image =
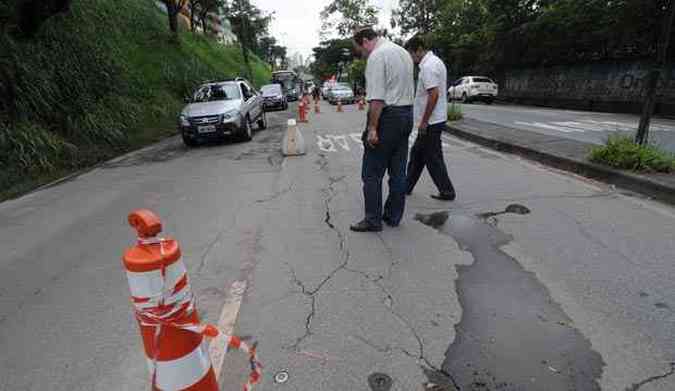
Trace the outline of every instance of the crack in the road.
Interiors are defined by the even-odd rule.
[[[388,254],[391,262],[387,270],[387,279],[391,278],[392,272],[393,274],[393,269],[401,263],[404,259],[395,257],[394,251],[393,250],[384,239],[382,235],[378,233],[377,236],[383,247],[384,247]]]
[[[395,301],[393,294],[380,282],[385,278],[379,274],[376,278],[369,273],[345,267],[345,270],[360,275],[372,284],[379,288],[384,295],[383,303],[391,314],[398,319],[401,323],[407,327],[417,342],[418,346],[418,354],[416,355],[400,347],[394,348],[400,351],[409,357],[423,363],[427,368],[443,375],[449,379],[457,390],[461,390],[453,375],[447,372],[443,369],[435,365],[426,357],[424,343],[415,326],[404,316],[394,309]]]
[[[342,259],[341,263],[322,279],[314,289],[308,289],[306,285],[298,279],[294,269],[290,264],[286,264],[290,269],[292,282],[300,288],[300,293],[310,298],[311,309],[305,320],[305,331],[303,335],[297,339],[295,343],[290,346],[293,350],[298,350],[301,343],[310,336],[312,335],[311,324],[314,317],[317,311],[317,306],[316,297],[325,285],[340,271],[346,268],[351,258],[351,253],[346,247],[346,239],[345,234],[334,225],[332,221],[331,208],[331,202],[336,194],[335,185],[344,180],[347,176],[329,177],[329,182],[328,187],[321,189],[325,196],[324,202],[325,206],[325,217],[324,222],[331,230],[335,232],[338,238],[338,248],[342,255]]]
[[[197,270],[197,274],[200,274],[205,266],[206,266],[206,263],[208,256],[217,243],[221,240],[225,231],[225,229],[221,229],[215,237],[207,246],[204,252],[202,253],[200,262],[199,266]]]
[[[319,158],[316,163],[319,165],[319,170],[322,171],[326,171],[326,169],[328,165],[328,160],[325,154],[321,153],[318,154]]]
[[[675,362],[669,363],[670,369],[668,372],[662,375],[654,376],[648,378],[638,383],[635,383],[626,389],[626,391],[636,391],[645,385],[658,380],[664,379],[671,376],[675,373]]]
[[[293,191],[293,186],[292,184],[288,186],[288,187],[281,190],[275,192],[270,196],[269,197],[257,200],[255,202],[259,204],[263,203],[267,203],[278,199],[282,196],[288,193]]]

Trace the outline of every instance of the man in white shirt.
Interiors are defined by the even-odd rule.
[[[419,65],[419,73],[416,96],[414,106],[414,120],[418,130],[418,136],[411,150],[407,176],[407,195],[411,194],[425,166],[440,194],[430,196],[438,200],[453,201],[456,196],[454,188],[448,174],[442,151],[441,135],[446,126],[447,118],[447,70],[443,62],[432,51],[428,50],[423,38],[419,36],[415,36],[406,43],[405,47],[411,55],[415,63]]]
[[[364,147],[362,174],[365,209],[365,219],[349,227],[354,232],[377,232],[382,230],[382,221],[390,226],[398,226],[402,218],[405,207],[405,195],[407,182],[406,169],[408,150],[408,139],[413,126],[414,72],[413,62],[408,52],[403,48],[377,35],[371,26],[356,31],[353,39],[355,47],[367,61],[365,76],[366,80],[367,99],[369,106],[367,128],[363,135]],[[383,209],[382,200],[382,183],[385,172],[389,172],[389,195]]]

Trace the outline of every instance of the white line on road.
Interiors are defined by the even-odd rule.
[[[227,339],[224,337],[233,335],[234,328],[240,309],[243,297],[247,287],[247,282],[245,281],[237,281],[233,282],[230,288],[229,294],[223,306],[217,326],[221,333],[220,335],[212,340],[209,348],[209,352],[216,377],[218,380],[222,369],[227,351]]]

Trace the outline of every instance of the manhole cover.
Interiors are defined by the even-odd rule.
[[[392,379],[388,375],[381,373],[372,373],[368,378],[368,382],[370,386],[373,391],[389,391],[392,385]]]
[[[280,384],[286,383],[288,381],[289,377],[289,376],[288,372],[284,371],[282,371],[275,374],[274,379],[275,383]]]

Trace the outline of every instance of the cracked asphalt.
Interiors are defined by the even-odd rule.
[[[0,205],[0,374],[0,390],[146,390],[148,375],[119,257],[135,238],[125,222],[129,210],[146,206],[162,216],[165,234],[179,239],[203,319],[215,323],[234,281],[247,281],[235,332],[258,340],[259,355],[265,366],[261,390],[369,390],[368,377],[377,372],[392,377],[392,390],[546,390],[671,391],[675,389],[675,264],[675,209],[619,190],[444,135],[446,159],[459,196],[452,204],[430,199],[435,190],[426,173],[410,198],[402,226],[375,234],[353,234],[347,227],[362,217],[360,167],[362,150],[357,140],[366,118],[351,104],[340,114],[324,102],[320,115],[310,114],[310,123],[300,127],[309,150],[306,156],[283,158],[279,149],[289,111],[269,114],[270,129],[257,133],[251,143],[224,143],[186,150],[176,137],[110,162],[79,177]],[[245,357],[235,352],[228,354],[222,377],[222,391],[240,390],[246,368]],[[424,224],[416,214],[429,216],[444,211],[446,217]],[[476,225],[476,232],[458,229],[463,221]],[[287,372],[288,381],[276,384],[274,374]]]

